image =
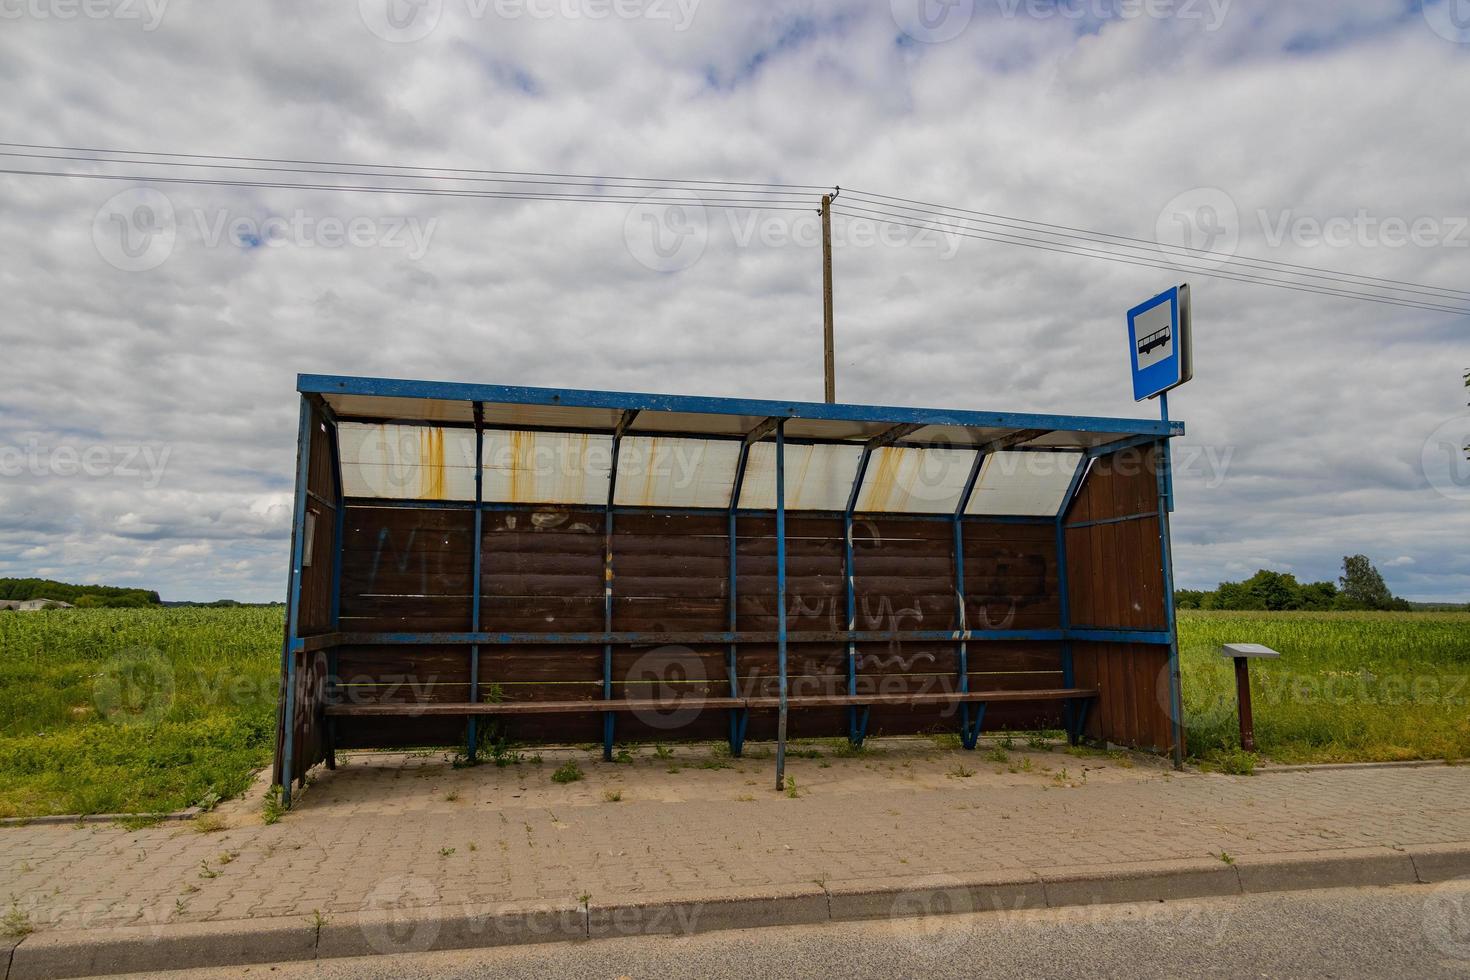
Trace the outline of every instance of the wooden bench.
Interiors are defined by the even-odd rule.
[[[329,718],[346,717],[421,716],[460,717],[537,715],[566,713],[659,712],[702,710],[779,710],[782,700],[777,696],[669,699],[626,699],[526,702],[350,704],[328,704],[324,711]],[[973,723],[967,716],[961,729],[962,743],[967,750],[975,748],[987,702],[1065,701],[1069,705],[1068,734],[1074,743],[1080,738],[1089,705],[1100,695],[1097,689],[1067,688],[1035,690],[1000,690],[940,693],[890,694],[841,694],[788,697],[787,710],[843,707],[867,709],[876,706],[978,705]],[[859,731],[867,729],[865,717]]]

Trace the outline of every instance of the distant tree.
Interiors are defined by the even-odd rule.
[[[1394,608],[1395,599],[1381,575],[1366,556],[1362,555],[1344,556],[1343,565],[1343,574],[1340,579],[1341,590],[1339,602],[1352,608],[1379,610]]]

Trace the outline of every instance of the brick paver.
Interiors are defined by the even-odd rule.
[[[1011,749],[1006,759],[896,739],[861,757],[793,758],[797,797],[774,793],[770,759],[723,760],[702,749],[680,747],[670,760],[643,749],[632,764],[605,764],[589,750],[547,751],[541,761],[456,771],[439,756],[352,754],[337,772],[321,772],[285,820],[266,827],[259,817],[260,789],[219,811],[227,829],[205,832],[191,824],[162,825],[131,832],[116,826],[32,826],[0,828],[0,896],[41,929],[321,914],[329,917],[367,908],[642,897],[854,879],[1104,865],[1115,863],[1470,841],[1470,767],[1386,768],[1265,774],[1249,777],[1173,772],[1154,759],[1070,755],[1061,750]],[[566,758],[576,758],[587,777],[561,786],[550,773]]]

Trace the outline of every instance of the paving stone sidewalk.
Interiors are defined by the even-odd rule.
[[[604,764],[595,752],[570,748],[502,767],[455,769],[440,756],[352,753],[336,772],[319,772],[294,811],[272,826],[259,817],[263,786],[200,823],[166,824],[134,831],[111,825],[0,827],[0,896],[17,916],[42,931],[292,916],[329,918],[368,909],[528,902],[571,903],[612,896],[633,900],[864,879],[1095,867],[1158,859],[1199,859],[1470,842],[1470,767],[1376,768],[1233,776],[1174,772],[1151,758],[1020,747],[966,753],[921,740],[894,740],[858,757],[845,757],[832,745],[798,747],[788,766],[795,793],[777,794],[769,758],[727,759],[706,748],[678,747],[670,759],[641,748],[631,762]],[[566,760],[575,759],[586,777],[563,785],[549,777]]]

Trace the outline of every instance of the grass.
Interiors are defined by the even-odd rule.
[[[584,775],[582,771],[575,761],[569,760],[555,770],[551,776],[552,781],[559,784],[568,784],[582,779]]]
[[[207,808],[244,792],[255,771],[269,763],[272,750],[283,612],[279,608],[72,610],[62,613],[0,614],[0,817],[77,813],[159,814],[201,804]],[[1284,653],[1281,660],[1252,664],[1257,744],[1261,757],[1284,763],[1470,758],[1470,613],[1232,613],[1185,611],[1179,617],[1188,742],[1193,756],[1225,771],[1247,771],[1256,761],[1238,752],[1232,667],[1217,652],[1221,642],[1261,642]],[[514,747],[488,730],[484,755],[500,767],[527,761]],[[827,758],[860,758],[874,754],[837,739],[818,743]],[[262,806],[267,823],[280,817],[278,797]],[[673,749],[655,747],[654,758],[670,763]],[[998,748],[1011,751],[1017,742],[1005,735]],[[754,761],[769,754],[757,746],[746,756]],[[1027,746],[1051,748],[1044,738],[1032,738]]]
[[[82,813],[131,813],[172,811],[237,795],[249,785],[253,771],[269,763],[272,750],[283,613],[278,609],[102,609],[30,614],[0,614],[0,816]]]
[[[1192,755],[1226,769],[1255,765],[1239,752],[1233,666],[1217,653],[1224,642],[1259,642],[1282,653],[1280,660],[1251,663],[1256,745],[1260,754],[1280,764],[1470,758],[1470,613],[1233,613],[1182,611],[1179,620],[1187,742]]]

